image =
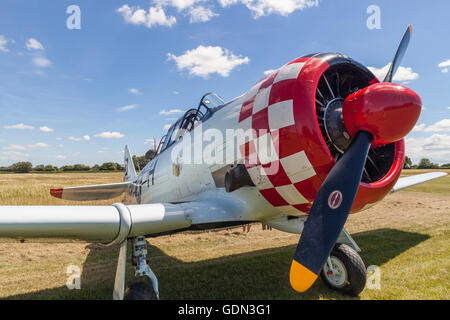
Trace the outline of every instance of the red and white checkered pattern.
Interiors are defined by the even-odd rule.
[[[239,128],[246,130],[251,130],[247,140],[240,145],[240,153],[246,167],[254,183],[266,200],[286,214],[296,214],[309,211],[310,203],[302,193],[299,187],[294,185],[317,175],[303,148],[303,144],[299,143],[300,138],[295,127],[293,97],[292,90],[286,89],[297,80],[305,63],[294,60],[258,83],[247,93],[242,104],[239,120]]]

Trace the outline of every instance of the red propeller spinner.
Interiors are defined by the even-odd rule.
[[[391,83],[377,83],[356,92],[347,97],[343,106],[343,116],[345,127],[353,139],[358,131],[369,131],[373,136],[372,146],[378,146],[383,144],[395,142],[402,139],[412,130],[420,115],[422,104],[420,97],[412,90],[404,86]]]

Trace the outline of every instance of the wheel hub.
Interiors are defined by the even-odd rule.
[[[328,263],[327,262],[324,266],[324,273],[326,278],[329,283],[335,287],[339,288],[345,286],[345,285],[347,281],[347,272],[343,263],[337,258],[332,256],[331,258],[330,256],[331,264],[331,269]]]

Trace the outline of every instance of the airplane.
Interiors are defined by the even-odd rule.
[[[412,29],[410,24],[404,34],[386,77],[381,83],[365,66],[342,54],[334,53],[316,53],[294,59],[258,82],[249,91],[226,103],[214,92],[203,96],[197,108],[190,109],[169,128],[156,150],[146,153],[149,163],[137,174],[127,145],[124,152],[125,170],[123,182],[110,184],[50,189],[51,195],[60,199],[84,201],[113,199],[124,194],[123,202],[105,206],[0,206],[0,236],[21,239],[48,238],[63,238],[120,246],[112,299],[159,299],[158,279],[149,266],[146,238],[185,231],[227,228],[259,222],[282,231],[301,235],[292,262],[289,275],[292,288],[298,292],[306,292],[320,275],[328,287],[345,294],[358,295],[364,288],[366,281],[366,266],[357,252],[361,250],[344,227],[349,214],[360,212],[374,205],[390,193],[446,175],[441,171],[400,178],[405,155],[404,137],[412,130],[420,115],[422,102],[419,96],[409,88],[391,82],[411,39]],[[131,255],[136,277],[142,280],[125,289],[125,277],[128,243],[132,249]]]

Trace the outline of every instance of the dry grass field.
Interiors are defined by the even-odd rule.
[[[297,294],[289,286],[289,267],[299,236],[283,233],[276,230],[263,231],[260,225],[254,224],[249,233],[243,233],[242,228],[198,233],[185,233],[148,239],[152,268],[159,278],[161,299],[350,299],[326,288],[320,280],[305,294]],[[346,227],[362,249],[361,255],[366,265],[378,265],[381,269],[381,290],[365,288],[358,299],[450,299],[450,176],[388,195],[383,202],[361,213],[350,217]],[[0,243],[0,298],[9,299],[111,299],[118,248],[82,243],[14,243]],[[51,205],[78,204],[51,198],[47,189],[54,187],[113,182],[121,181],[122,173],[75,173],[71,174],[30,174],[0,175],[0,205]],[[81,290],[70,290],[66,288],[67,268],[70,264],[81,267]],[[133,271],[129,264],[128,277],[130,282],[134,280]],[[108,204],[121,199],[116,200],[82,204]],[[408,170],[403,174],[418,174],[420,170]]]

